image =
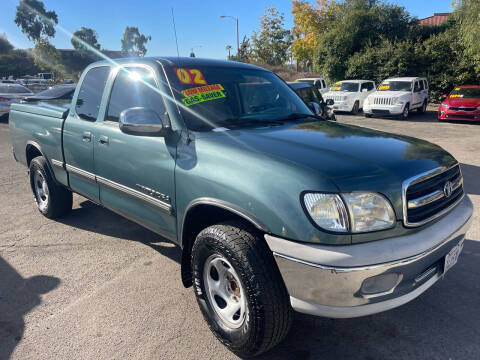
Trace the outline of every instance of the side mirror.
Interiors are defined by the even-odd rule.
[[[441,97],[441,99],[442,101],[446,99],[447,97],[447,95],[446,94],[442,94]]]
[[[119,126],[121,131],[127,134],[142,136],[164,136],[166,128],[164,122],[156,112],[150,109],[141,107],[135,107],[124,110],[120,113],[119,122]]]
[[[334,105],[334,100],[332,99],[327,99],[325,103],[326,103],[327,106],[331,106]]]
[[[319,104],[315,102],[309,102],[308,105],[310,109],[315,113],[313,114],[319,114],[321,112]]]

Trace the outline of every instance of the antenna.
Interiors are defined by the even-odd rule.
[[[177,36],[175,23],[173,7],[172,6],[171,10],[173,26],[174,30],[176,45],[177,53],[177,57],[179,57],[178,41]]]

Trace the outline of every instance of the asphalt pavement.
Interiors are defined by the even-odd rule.
[[[12,158],[7,122],[2,120],[0,127],[0,359],[233,359],[237,358],[219,343],[209,331],[196,304],[192,289],[183,288],[180,278],[180,249],[163,238],[79,196],[74,195],[74,208],[71,214],[57,221],[48,220],[36,210],[28,182],[26,169]],[[434,111],[424,115],[414,115],[407,121],[391,119],[367,119],[362,116],[339,115],[337,121],[422,138],[438,144],[454,155],[462,165],[466,191],[476,207],[472,227],[468,234],[459,263],[440,281],[420,297],[399,308],[363,318],[334,320],[297,314],[291,332],[283,343],[260,358],[273,359],[480,359],[480,125],[440,123],[435,120]]]

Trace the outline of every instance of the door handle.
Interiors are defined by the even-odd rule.
[[[100,136],[99,139],[99,143],[102,145],[108,145],[109,141],[109,138],[106,136]]]
[[[84,133],[83,131],[82,138],[84,142],[90,142],[91,140],[92,135],[91,132],[85,131]]]

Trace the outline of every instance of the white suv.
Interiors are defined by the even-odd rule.
[[[425,78],[415,77],[403,77],[401,78],[393,78],[383,81],[378,88],[376,92],[368,96],[364,104],[363,110],[366,117],[371,117],[372,115],[399,116],[404,119],[407,119],[411,110],[416,109],[421,113],[425,112],[429,100],[428,91],[428,83]]]
[[[350,112],[356,114],[363,108],[364,101],[367,97],[367,96],[375,91],[375,82],[368,80],[344,80],[335,83],[328,92],[323,95],[325,100],[330,99],[334,101],[333,111],[343,111]]]
[[[294,81],[296,82],[309,83],[317,88],[322,95],[329,90],[327,87],[326,82],[323,77],[316,77],[314,78],[301,78]]]

